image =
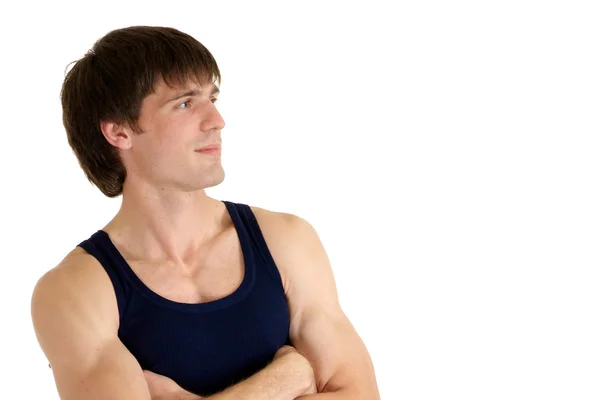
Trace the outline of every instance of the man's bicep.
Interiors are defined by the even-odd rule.
[[[106,292],[111,287],[106,285],[99,287],[91,282],[109,278],[101,274],[95,275],[92,267],[83,274],[78,270],[76,274],[59,270],[52,270],[39,280],[32,294],[31,305],[32,318],[37,339],[46,357],[50,363],[59,395],[62,400],[98,399],[150,400],[150,394],[141,367],[135,358],[118,338]]]
[[[358,336],[347,317],[340,310],[339,313],[333,313],[318,307],[311,307],[303,311],[302,318],[298,320],[291,339],[293,346],[310,361],[315,373],[316,381],[319,392],[332,391],[343,386],[344,381],[340,381],[340,369],[348,359],[349,354],[348,350],[356,347]]]
[[[328,257],[316,231],[308,222],[298,217],[290,217],[292,229],[288,229],[289,241],[297,245],[288,248],[284,269],[289,279],[288,302],[292,317],[290,332],[292,343],[296,349],[310,361],[313,366],[319,392],[352,391],[352,393],[362,393],[367,386],[374,387],[374,373],[370,356],[362,340],[341,307],[339,300],[333,272]]]
[[[290,338],[295,348],[312,363],[319,392],[323,391],[333,378],[344,359],[346,344],[344,338],[354,331],[340,305],[334,275],[327,254],[316,231],[310,223],[300,217],[289,215],[286,236],[290,243],[295,243],[295,247],[290,245],[281,262],[288,280],[289,288],[287,294],[291,317]]]
[[[53,368],[57,390],[62,400],[77,400],[82,399],[99,400],[104,399],[127,400],[150,400],[150,393],[142,370],[138,362],[125,346],[117,338],[97,349],[98,357],[93,364],[87,364],[85,368],[78,369],[79,360],[75,357],[72,366],[66,367]]]

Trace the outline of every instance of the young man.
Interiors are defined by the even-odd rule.
[[[65,400],[203,399],[379,399],[379,395],[372,362],[366,348],[339,305],[333,274],[325,251],[313,227],[301,217],[208,197],[203,189],[220,184],[225,179],[220,157],[224,122],[215,105],[221,79],[217,63],[206,48],[190,36],[172,28],[132,27],[109,32],[67,73],[61,93],[64,123],[70,145],[87,177],[108,197],[122,196],[122,206],[113,219],[74,248],[63,260],[39,279],[32,294],[32,318],[39,344],[50,362],[60,397]]]

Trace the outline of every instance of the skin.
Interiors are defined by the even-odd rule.
[[[197,249],[222,231],[222,209],[216,200],[207,196],[204,189],[218,185],[224,180],[225,174],[220,157],[197,153],[193,150],[215,143],[221,144],[221,131],[226,124],[215,106],[217,95],[211,93],[211,87],[190,83],[187,88],[172,89],[163,82],[158,82],[155,91],[143,100],[138,123],[143,133],[135,134],[129,126],[108,122],[101,124],[102,131],[108,142],[117,147],[128,174],[123,189],[123,200],[120,210],[107,227],[132,246],[128,250],[148,260],[161,260],[176,264],[175,268],[187,271],[194,267],[189,265]],[[202,94],[182,97],[171,101],[167,100],[189,89],[202,90]],[[189,221],[199,221],[192,225]]]
[[[159,80],[154,92],[143,100],[138,124],[143,133],[136,133],[128,125],[107,121],[100,126],[107,141],[117,148],[127,171],[121,207],[116,215],[104,228],[137,275],[152,290],[164,297],[178,302],[195,303],[214,300],[233,292],[243,279],[243,261],[237,235],[223,203],[206,195],[205,189],[220,184],[225,176],[220,156],[199,153],[195,150],[214,143],[222,143],[221,132],[226,125],[215,104],[214,85],[190,81],[185,86],[172,88]],[[252,207],[282,279],[291,315],[290,335],[294,349],[282,349],[286,360],[296,352],[310,362],[311,378],[306,390],[299,392],[303,399],[380,399],[372,363],[367,349],[340,306],[334,278],[327,255],[315,230],[306,220],[292,214],[269,211],[258,207]],[[144,370],[144,374],[152,399],[201,399],[181,389],[173,380]],[[118,321],[118,314],[113,305],[111,317]],[[76,248],[73,254],[82,258],[81,250]],[[187,96],[176,97],[187,91]]]

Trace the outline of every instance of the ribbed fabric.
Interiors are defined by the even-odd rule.
[[[117,299],[120,321],[118,336],[136,358],[143,368],[171,378],[185,389],[201,396],[206,396],[216,393],[264,368],[273,358],[276,351],[284,344],[289,344],[289,313],[280,275],[267,246],[251,208],[244,204],[223,201],[234,223],[241,245],[245,266],[243,281],[235,292],[218,300],[197,304],[178,303],[167,299],[150,290],[135,274],[103,230],[98,231],[78,245],[92,255],[103,265],[113,284]]]

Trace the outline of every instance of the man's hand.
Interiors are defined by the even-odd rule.
[[[203,398],[186,391],[182,388],[173,380],[165,376],[146,370],[143,371],[151,396],[151,400],[194,400],[203,399]]]

